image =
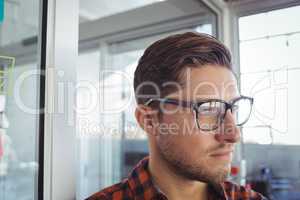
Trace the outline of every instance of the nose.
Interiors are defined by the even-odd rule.
[[[221,143],[236,143],[240,141],[241,133],[240,135],[240,130],[236,125],[235,121],[235,117],[233,115],[230,110],[227,110],[224,120],[220,127],[218,132],[215,135],[215,139]]]

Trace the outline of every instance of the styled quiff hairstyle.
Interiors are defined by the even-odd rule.
[[[150,98],[157,97],[161,98],[174,92],[178,89],[173,86],[164,84],[170,82],[176,82],[182,85],[184,84],[181,79],[181,76],[187,67],[199,67],[210,64],[213,65],[217,65],[228,68],[232,71],[231,55],[229,50],[222,43],[212,36],[207,34],[190,32],[185,32],[187,33],[173,35],[157,41],[148,47],[145,51],[143,55],[139,60],[137,67],[134,74],[134,88],[136,100],[138,104],[145,104]]]

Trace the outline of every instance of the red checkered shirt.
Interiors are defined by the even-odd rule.
[[[148,156],[138,163],[131,173],[129,177],[125,179],[121,182],[104,189],[96,193],[90,197],[85,200],[168,200],[166,196],[159,191],[154,185],[151,178],[148,168]],[[218,187],[214,186],[209,186],[209,200],[268,200],[260,194],[251,190],[246,189],[245,187],[239,186],[230,182],[224,182]]]

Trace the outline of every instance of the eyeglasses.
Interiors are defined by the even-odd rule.
[[[159,102],[165,104],[171,104],[183,107],[191,108],[191,110],[194,114],[194,119],[197,126],[199,130],[206,131],[211,131],[215,130],[220,127],[220,126],[224,121],[227,111],[230,110],[233,115],[235,124],[237,126],[241,126],[245,124],[248,120],[250,116],[252,109],[254,99],[250,97],[242,96],[234,99],[229,102],[219,99],[211,99],[203,100],[195,102],[187,101],[183,101],[174,99],[162,98],[149,99],[145,104],[145,106],[149,106],[154,102]]]

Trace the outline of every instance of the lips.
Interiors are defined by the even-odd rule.
[[[229,151],[221,151],[213,153],[210,155],[211,157],[217,160],[223,160],[227,162],[231,162],[233,155],[233,151],[231,150],[227,150]]]
[[[212,154],[210,155],[214,157],[223,156],[227,156],[232,154],[234,152],[231,150],[227,150],[229,151],[224,151],[216,152]]]

